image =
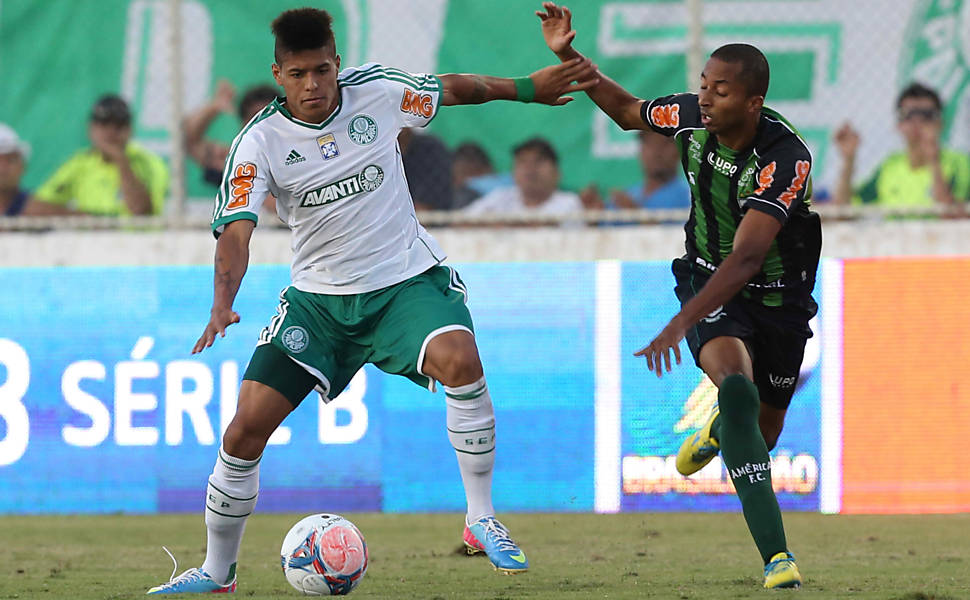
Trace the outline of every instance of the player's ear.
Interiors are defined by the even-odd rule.
[[[340,69],[341,60],[341,56],[339,54],[335,55],[335,64],[337,72],[339,73]]]
[[[749,100],[749,109],[751,112],[760,113],[760,112],[764,105],[764,96],[752,96]]]
[[[271,67],[272,74],[275,80],[278,85],[283,86],[283,83],[281,77],[282,74],[280,66],[274,62]]]

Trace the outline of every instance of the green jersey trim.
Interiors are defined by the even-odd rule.
[[[339,82],[338,87],[345,87],[356,86],[382,79],[392,81],[403,84],[417,91],[423,91],[436,92],[440,90],[440,86],[438,83],[430,84],[423,84],[410,79],[393,75],[381,74],[374,74],[364,79],[356,80],[352,82]]]
[[[254,223],[258,224],[258,216],[254,213],[247,211],[242,211],[238,213],[218,218],[219,219],[214,220],[211,226],[214,236],[217,240],[222,233],[218,230],[231,222],[244,219],[253,221]]]
[[[332,122],[339,114],[342,108],[342,93],[338,97],[338,104],[335,110],[321,124],[314,124],[300,120],[294,117],[282,103],[277,104],[278,109],[281,114],[290,121],[303,127],[315,130],[322,130]],[[340,86],[338,81],[338,94],[340,91]]]

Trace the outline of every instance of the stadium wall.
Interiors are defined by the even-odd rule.
[[[219,436],[231,417],[240,378],[259,331],[272,314],[278,291],[288,283],[288,267],[278,263],[251,266],[235,306],[244,320],[201,356],[187,353],[206,318],[211,298],[211,237],[196,231],[161,234],[51,232],[20,240],[18,256],[30,247],[33,261],[71,266],[3,266],[0,278],[0,513],[153,512],[198,510]],[[729,510],[738,506],[719,461],[686,481],[675,474],[672,457],[684,433],[700,423],[716,395],[688,358],[673,374],[657,380],[631,355],[663,326],[675,309],[668,261],[682,234],[675,228],[617,228],[608,231],[444,230],[439,234],[471,292],[469,303],[500,422],[495,502],[504,511]],[[817,292],[820,310],[784,435],[774,453],[774,480],[784,509],[832,512],[950,512],[970,510],[970,473],[960,456],[930,452],[936,447],[956,447],[970,426],[970,392],[961,374],[969,356],[960,325],[970,287],[970,259],[963,257],[846,258],[824,259]],[[458,511],[464,507],[460,481],[445,434],[443,398],[367,366],[337,401],[325,406],[312,396],[287,420],[265,453],[260,510]],[[891,238],[905,249],[917,231],[955,251],[959,224],[888,224],[883,228],[858,223],[826,228],[827,239],[882,249]],[[261,232],[258,257],[288,252],[288,243],[276,232]],[[612,245],[650,237],[639,249],[664,255],[637,257]],[[531,249],[528,262],[509,256],[513,243]],[[572,260],[552,261],[560,250]]]

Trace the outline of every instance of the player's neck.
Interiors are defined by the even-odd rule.
[[[722,145],[736,152],[744,150],[751,146],[756,136],[757,129],[755,128],[750,130],[746,129],[742,131],[727,133],[720,133],[716,135],[718,142]]]
[[[306,113],[302,111],[296,105],[291,105],[287,102],[287,107],[292,117],[300,121],[311,124],[318,124],[322,123],[332,116],[339,106],[340,102],[338,97],[325,109],[318,112],[310,113]]]
[[[720,144],[736,152],[745,150],[752,146],[754,141],[757,136],[760,119],[760,113],[757,118],[747,121],[732,131],[728,131],[716,134],[717,139]]]

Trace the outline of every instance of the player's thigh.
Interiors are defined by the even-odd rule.
[[[750,356],[744,341],[753,334],[753,327],[745,305],[736,299],[732,299],[703,318],[685,332],[685,337],[696,365],[706,372],[716,385],[720,385],[721,380],[728,375],[740,373],[752,378]],[[675,292],[682,306],[686,304],[696,295],[707,281],[708,277],[695,269],[683,259],[675,259],[672,268],[676,282]]]
[[[425,372],[423,368],[428,347],[432,340],[446,333],[460,331],[473,336],[474,330],[471,316],[466,306],[467,291],[457,272],[450,267],[439,265],[405,282],[400,287],[386,306],[373,332],[370,361],[386,372],[405,376],[421,386],[433,389],[434,379]],[[479,359],[471,336],[474,360]]]
[[[758,388],[762,403],[782,411],[787,410],[797,386],[806,343],[811,334],[807,326],[807,319],[802,323],[792,323],[786,319],[776,319],[771,316],[774,309],[764,308],[758,315],[756,332],[750,341],[753,353],[754,382]],[[783,421],[783,411],[780,417]]]
[[[235,414],[223,437],[223,448],[230,456],[247,460],[253,460],[261,454],[269,438],[289,413],[294,409],[294,405],[279,391],[265,384],[252,380],[244,380],[241,386]]]
[[[698,364],[716,386],[720,387],[722,381],[729,376],[739,374],[753,380],[752,360],[745,342],[741,338],[728,335],[722,335],[708,340],[700,349],[697,359]]]
[[[244,377],[265,384],[283,393],[294,406],[298,405],[312,389],[317,389],[325,399],[332,399],[346,386],[365,361],[366,350],[348,341],[340,319],[334,318],[332,313],[339,310],[343,299],[300,291],[291,286],[282,291],[277,312],[267,327],[261,332],[257,348]]]

